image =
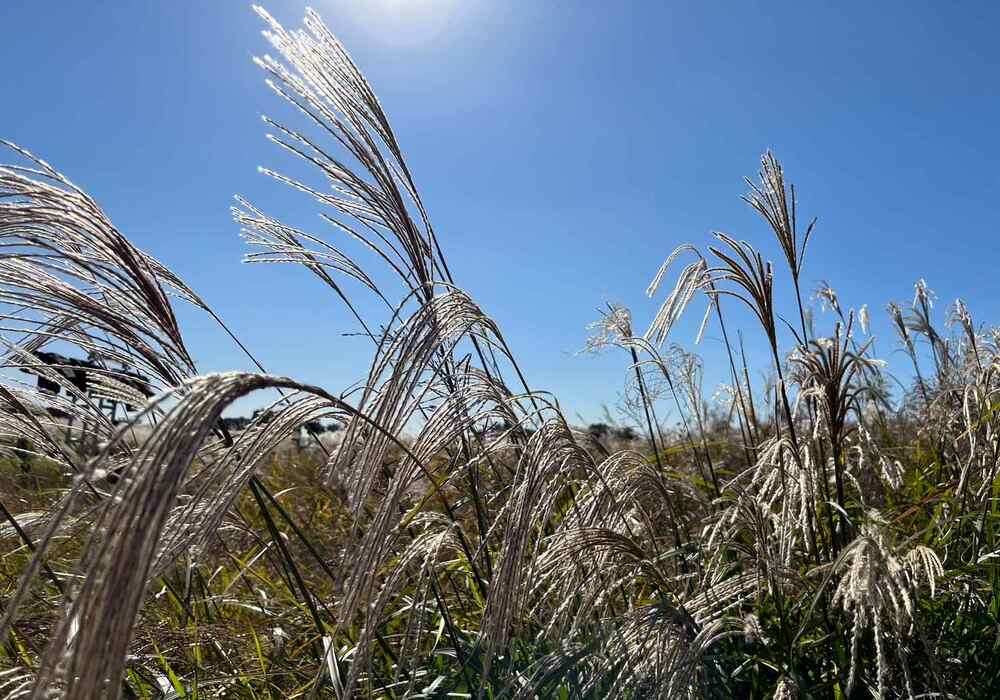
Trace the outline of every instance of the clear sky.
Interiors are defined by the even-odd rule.
[[[799,189],[800,214],[821,219],[803,273],[810,289],[825,279],[839,291],[844,305],[871,305],[875,330],[886,334],[884,304],[911,298],[913,281],[924,276],[940,297],[938,312],[960,295],[980,322],[1000,319],[997,279],[1000,224],[1000,4],[991,2],[486,2],[482,0],[318,0],[313,4],[348,47],[380,96],[410,162],[456,278],[499,323],[534,386],[555,391],[569,413],[591,418],[622,388],[624,357],[577,356],[597,307],[607,301],[625,302],[643,328],[656,308],[642,293],[661,260],[681,241],[704,242],[714,227],[758,243],[775,260],[781,254],[759,221],[739,200],[764,148],[773,147]],[[312,202],[257,174],[257,165],[284,167],[288,162],[266,140],[259,114],[287,115],[249,59],[266,51],[258,20],[244,1],[121,2],[4,0],[0,5],[0,136],[34,150],[95,196],[123,232],[175,270],[219,311],[271,370],[338,390],[364,376],[370,349],[365,340],[341,335],[356,330],[330,292],[302,268],[241,265],[245,247],[227,210],[238,192],[271,213],[329,236]],[[246,368],[246,362],[207,319],[185,312],[186,338],[202,370]],[[284,24],[299,24],[304,3],[280,0],[264,4]],[[719,343],[710,336],[700,350],[716,366]],[[675,337],[691,341],[695,317]],[[724,379],[710,368],[707,385]]]

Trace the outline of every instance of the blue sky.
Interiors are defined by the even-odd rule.
[[[909,299],[916,279],[924,276],[939,295],[938,312],[960,295],[981,322],[1000,317],[996,281],[1000,226],[1000,42],[1000,5],[993,3],[486,2],[479,0],[318,0],[313,4],[347,46],[379,94],[410,162],[456,278],[499,323],[534,386],[555,391],[570,414],[597,417],[602,402],[614,403],[623,381],[624,357],[577,356],[597,307],[609,300],[628,304],[642,328],[656,310],[642,293],[661,260],[680,242],[705,243],[712,228],[758,243],[774,260],[781,255],[765,228],[739,200],[764,148],[773,147],[799,190],[800,215],[820,218],[803,274],[808,289],[825,279],[839,291],[844,306],[870,304],[882,356],[892,353],[882,309],[887,301]],[[370,352],[333,296],[303,269],[240,264],[245,247],[228,212],[234,193],[243,194],[267,211],[330,236],[312,202],[257,174],[257,165],[290,165],[265,139],[260,114],[287,115],[249,59],[266,50],[258,20],[245,2],[60,2],[56,7],[23,0],[0,4],[0,61],[4,67],[0,135],[33,150],[95,196],[121,230],[180,274],[220,312],[270,369],[339,391],[363,376]],[[244,368],[247,363],[207,318],[182,314],[189,345],[203,371]],[[708,391],[720,380],[718,343],[712,333],[703,345]],[[283,23],[298,24],[305,4],[282,0],[267,5]],[[674,338],[689,343],[698,320],[693,317]]]

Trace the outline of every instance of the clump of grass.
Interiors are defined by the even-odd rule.
[[[242,198],[233,213],[253,249],[247,261],[301,264],[329,287],[372,343],[372,362],[358,386],[342,394],[260,371],[199,376],[172,308],[177,298],[223,320],[165,266],[133,246],[86,194],[49,165],[9,143],[15,162],[0,169],[0,306],[7,380],[0,384],[0,434],[9,462],[2,462],[0,691],[8,697],[481,697],[498,698],[989,697],[1000,674],[997,477],[1000,460],[1000,334],[976,325],[964,303],[955,303],[952,332],[934,325],[933,296],[921,280],[912,304],[888,307],[915,380],[895,391],[868,335],[867,308],[844,311],[829,285],[821,293],[837,318],[824,325],[804,303],[801,287],[813,222],[799,234],[795,191],[771,152],[745,199],[771,229],[788,264],[784,274],[750,242],[720,233],[705,250],[681,245],[657,271],[648,293],[674,286],[642,335],[628,309],[610,306],[588,348],[622,350],[641,439],[611,450],[599,431],[582,432],[569,424],[553,397],[530,386],[496,323],[457,284],[386,114],[347,52],[311,11],[300,31],[288,31],[258,7],[277,57],[258,59],[274,92],[297,107],[317,137],[265,118],[273,141],[314,168],[315,184],[263,171],[314,199],[331,228],[326,235],[293,229]],[[127,394],[126,369],[149,375],[160,395],[124,397],[139,408],[119,427],[87,395],[37,356],[49,345],[72,346],[99,363],[96,380]],[[717,327],[727,348],[728,402],[714,407],[703,393],[701,360],[667,341],[677,320],[701,299],[706,307],[701,329]],[[254,391],[275,391],[274,403],[237,436],[229,434],[220,415],[234,401]],[[341,423],[340,442],[291,453],[282,445],[302,425],[323,420]],[[743,344],[756,332],[770,356],[771,382],[753,386]],[[67,444],[57,410],[92,427],[96,455]],[[63,387],[59,396],[40,392],[17,378],[24,368]],[[748,308],[757,328],[739,328],[726,320],[732,303]],[[351,295],[371,293],[385,311],[365,318]],[[775,297],[778,274],[790,276],[794,298]],[[371,253],[381,269],[362,269],[351,250]],[[682,255],[693,261],[673,275]]]

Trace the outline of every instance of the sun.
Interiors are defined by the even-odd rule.
[[[447,31],[456,12],[460,8],[461,0],[371,0],[365,3],[359,3],[366,21],[380,40],[388,44],[399,47],[422,45],[436,40]]]

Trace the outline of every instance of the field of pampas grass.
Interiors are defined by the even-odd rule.
[[[173,305],[190,304],[222,324],[222,315],[158,261],[134,246],[87,193],[53,166],[12,143],[0,172],[0,291],[5,379],[0,385],[0,601],[0,695],[10,698],[882,698],[992,698],[1000,684],[1000,480],[1000,333],[975,322],[962,301],[944,310],[921,280],[911,302],[887,307],[908,381],[896,388],[868,333],[868,309],[842,309],[830,287],[822,290],[829,313],[813,314],[801,287],[815,225],[797,210],[796,193],[776,156],[766,152],[744,198],[773,231],[785,259],[766,261],[756,244],[725,235],[667,252],[647,291],[663,303],[647,329],[636,328],[630,310],[612,305],[596,324],[588,349],[620,354],[643,433],[631,442],[571,426],[554,399],[522,372],[500,328],[461,287],[461,270],[451,268],[386,113],[347,51],[311,11],[302,30],[287,30],[258,8],[274,53],[256,60],[273,91],[300,112],[302,126],[266,120],[271,141],[316,169],[314,183],[266,173],[311,198],[331,226],[324,237],[287,226],[245,199],[232,212],[250,246],[248,262],[296,263],[319,278],[371,341],[371,362],[355,388],[319,387],[266,373],[201,374],[190,354]],[[671,326],[690,312],[726,341],[726,402],[702,395],[702,360],[669,342]],[[38,353],[49,347],[70,348],[100,365],[90,380],[135,408],[118,422]],[[231,435],[221,415],[237,399],[264,390],[275,396],[267,419]],[[339,422],[338,437],[297,451],[282,448],[304,422]],[[377,319],[363,316],[342,283],[349,277],[385,308]],[[66,441],[59,414],[89,427],[91,449]],[[766,347],[769,366],[748,367],[743,341]],[[152,399],[130,388],[128,371],[150,378]],[[363,269],[351,256],[360,250],[382,262],[378,271]],[[62,388],[57,394],[34,386],[37,375]],[[657,416],[670,411],[680,422],[669,430]],[[795,292],[777,299],[774,280]]]

